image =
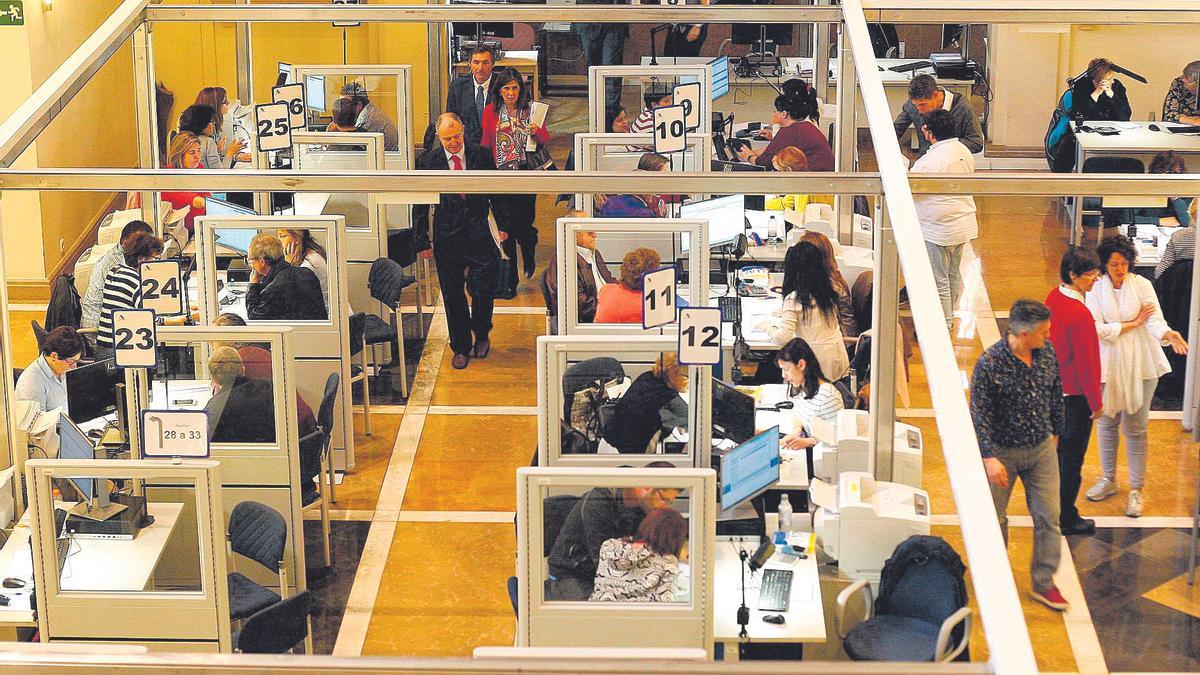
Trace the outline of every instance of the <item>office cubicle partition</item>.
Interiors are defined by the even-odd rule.
[[[654,149],[644,134],[579,133],[574,135],[574,171],[593,171],[626,172],[635,170],[642,155]],[[713,151],[711,134],[696,133],[687,135],[684,151],[667,155],[670,161],[669,172],[702,172],[710,170]],[[604,196],[590,193],[576,193],[575,198],[576,206],[590,216],[599,208],[597,201]],[[688,195],[695,198],[703,198],[703,195]]]
[[[37,459],[25,464],[30,499],[32,564],[31,580],[36,590],[38,623],[41,642],[95,642],[147,647],[157,651],[232,652],[219,463],[211,460],[114,460],[106,461]],[[143,522],[133,538],[97,538],[86,534],[74,515],[66,519],[67,539],[57,539],[55,481],[107,490],[107,481],[121,480],[130,485],[157,483],[177,486],[172,496],[160,499],[147,492],[144,509],[154,522]],[[188,542],[185,555],[165,558],[163,549],[180,540]],[[126,511],[143,509],[139,496],[115,497],[128,505]],[[162,583],[161,578],[188,578],[190,583]],[[122,513],[109,520],[122,520]]]
[[[583,232],[595,233],[595,247],[615,279],[619,281],[623,256],[637,248],[649,248],[658,253],[662,267],[676,267],[675,295],[689,306],[700,307],[709,305],[709,222],[700,219],[590,218],[559,218],[556,227],[557,260],[564,261],[576,259],[576,234]],[[599,323],[582,321],[579,315],[578,294],[579,283],[575,265],[560,264],[557,269],[558,299],[557,313],[561,334],[628,335],[658,334],[676,331],[675,322],[659,328],[644,328],[642,323]],[[704,251],[705,255],[689,255],[694,250]],[[669,302],[678,302],[673,296]]]
[[[691,647],[713,652],[713,592],[716,503],[716,474],[710,469],[622,469],[526,467],[517,470],[517,613],[517,647]],[[686,517],[689,574],[681,572],[669,597],[660,596],[658,602],[617,602],[601,594],[588,599],[558,600],[561,592],[549,578],[548,554],[553,546],[545,530],[547,512],[558,511],[574,499],[634,499],[644,511],[663,508],[676,510]]]
[[[646,464],[655,461],[668,461],[680,467],[708,467],[711,461],[711,366],[688,366],[687,390],[680,393],[687,407],[687,433],[670,436],[663,431],[648,451],[623,454],[610,443],[599,441],[604,429],[594,424],[615,411],[615,402],[639,376],[653,369],[661,355],[676,355],[678,338],[673,335],[607,336],[539,336],[537,345],[538,419],[538,466],[565,466],[609,467]],[[620,365],[624,378],[613,387],[609,377],[594,374],[609,371],[580,364],[599,357],[614,359]],[[572,453],[572,444],[564,443],[564,435],[573,435],[572,430],[586,438],[594,450]],[[592,413],[586,405],[588,389],[594,389],[599,398],[595,403],[605,409]]]
[[[334,408],[332,436],[333,460],[336,466],[352,468],[354,464],[354,441],[351,396],[349,392],[350,362],[346,267],[344,254],[345,222],[341,216],[324,215],[303,217],[283,216],[205,217],[197,218],[196,237],[198,242],[197,267],[198,306],[202,322],[209,324],[222,313],[231,312],[245,315],[245,296],[249,274],[239,256],[226,263],[225,254],[231,243],[244,250],[252,236],[261,231],[273,234],[279,229],[306,229],[325,250],[327,267],[326,320],[249,320],[250,325],[291,326],[295,355],[296,388],[307,401],[321,401],[329,373],[339,373],[340,383]],[[223,261],[218,264],[218,253]]]
[[[228,523],[229,514],[240,502],[251,501],[269,506],[281,515],[289,528],[283,566],[293,588],[307,588],[302,508],[302,496],[307,486],[301,484],[301,459],[299,454],[298,375],[300,362],[296,361],[292,327],[256,324],[244,327],[194,326],[163,326],[158,331],[160,357],[157,369],[126,369],[129,431],[132,458],[153,457],[156,440],[154,427],[143,428],[140,422],[144,411],[167,410],[205,410],[209,415],[210,458],[220,463],[219,485],[225,510],[221,524]],[[230,353],[215,354],[219,347],[233,347],[245,376],[222,386],[220,376],[209,367]],[[265,586],[278,587],[278,577],[257,564],[234,557],[228,566]],[[144,490],[152,499],[167,499],[177,494],[176,486],[147,481]],[[189,543],[183,539],[164,551],[164,558],[177,558]],[[304,392],[303,399],[315,414],[322,400]]]
[[[700,92],[698,110],[698,126],[694,133],[700,136],[711,136],[712,83],[713,77],[712,66],[707,64],[683,65],[623,65],[593,66],[588,69],[589,130],[593,133],[607,133],[608,129],[603,128],[606,117],[607,83],[609,79],[621,81],[622,91],[626,85],[637,84],[636,110],[633,106],[626,109],[631,122],[644,109],[643,92],[650,90],[670,92],[675,85],[693,82],[700,82]]]

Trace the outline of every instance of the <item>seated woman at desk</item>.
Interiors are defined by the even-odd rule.
[[[624,107],[619,105],[614,108],[610,107],[606,108],[606,120],[605,125],[606,133],[622,134],[630,132],[630,121]],[[581,204],[574,204],[575,193],[560,193],[556,199],[556,205],[565,203],[572,208],[582,208]],[[565,164],[564,171],[573,171],[575,167],[575,158],[573,147],[569,153]],[[635,147],[627,147],[627,151],[636,151]]]
[[[217,346],[229,346],[234,348],[242,360],[244,374],[249,378],[271,382],[273,371],[271,353],[266,349],[251,343],[231,343],[213,343]],[[301,438],[317,430],[317,421],[313,411],[297,388],[296,397],[296,404],[298,428],[298,434]],[[213,322],[213,326],[247,326],[242,317],[232,313],[222,313]]]
[[[198,137],[187,131],[174,132],[169,142],[167,157],[167,169],[204,169],[202,161],[202,146]],[[204,192],[161,192],[161,199],[170,203],[173,209],[189,209],[183,223],[190,238],[194,232],[194,217],[205,215],[206,199],[212,193]]]
[[[163,248],[162,240],[147,232],[137,232],[130,239],[127,245],[123,246],[124,254],[121,263],[110,270],[105,276],[101,298],[101,304],[96,341],[97,348],[96,352],[97,360],[110,357],[113,349],[113,313],[117,310],[138,308],[141,304],[140,263],[155,260],[161,255]]]
[[[598,209],[597,213],[598,217],[617,218],[656,218],[669,216],[669,204],[677,201],[678,197],[670,195],[642,194],[619,194],[617,195],[596,195]],[[670,161],[667,157],[653,152],[646,152],[641,157],[635,170],[657,172],[669,170]]]
[[[841,273],[836,262],[835,250],[830,240],[825,234],[815,231],[806,231],[801,240],[815,245],[821,252],[825,268],[838,295],[838,322],[844,338],[856,337],[860,332],[855,319],[850,287]]]
[[[201,164],[202,168],[223,169],[232,168],[237,161],[250,162],[252,157],[244,152],[247,144],[241,140],[235,140],[222,148],[214,138],[217,131],[217,115],[214,109],[206,105],[194,105],[185,109],[181,114],[179,120],[179,131],[191,133],[198,139],[201,147]]]
[[[260,233],[251,240],[247,259],[253,271],[249,288],[246,295],[247,318],[253,320],[327,320],[328,315],[320,281],[312,270],[301,267],[293,267],[285,258],[284,248],[280,239],[270,233]]]
[[[1129,121],[1132,114],[1124,85],[1116,79],[1109,60],[1105,58],[1095,58],[1090,61],[1086,73],[1072,84],[1072,104],[1069,113],[1072,118],[1081,117],[1086,121]]]
[[[16,399],[36,402],[43,411],[65,408],[67,403],[67,391],[64,374],[77,366],[83,351],[83,340],[73,327],[61,326],[47,333],[42,343],[39,357],[21,372],[17,380],[14,394]]]
[[[1194,199],[1187,197],[1172,197],[1167,200],[1167,206],[1156,208],[1139,208],[1134,210],[1133,221],[1138,224],[1160,225],[1170,227],[1191,227],[1193,223],[1190,212]],[[1184,158],[1172,151],[1158,152],[1152,159],[1148,168],[1149,174],[1184,174],[1188,172]]]
[[[778,315],[782,318],[778,327],[770,322],[761,322],[756,328],[767,332],[774,343],[782,345],[796,337],[804,339],[812,348],[826,377],[835,380],[845,377],[849,369],[849,360],[838,320],[838,294],[826,269],[820,249],[812,243],[802,241],[788,249],[785,257],[783,287],[783,306]]]
[[[605,602],[670,602],[675,600],[675,583],[681,572],[681,561],[687,560],[688,521],[674,508],[656,508],[643,518],[635,535],[607,540],[601,545],[594,585],[590,600]]]
[[[326,251],[312,236],[308,229],[278,229],[276,235],[284,246],[284,257],[290,265],[311,270],[318,277],[323,297],[328,297],[328,281],[329,271]]]
[[[661,260],[658,253],[650,248],[637,248],[625,255],[622,261],[618,283],[606,283],[598,290],[595,314],[595,323],[640,323],[642,319],[642,303],[643,275],[659,268]]]
[[[739,158],[744,161],[767,167],[775,168],[772,159],[783,149],[793,147],[801,150],[808,159],[809,171],[834,171],[834,158],[830,144],[816,124],[820,110],[815,90],[801,80],[790,80],[799,84],[789,87],[790,94],[786,92],[775,99],[772,123],[780,128],[776,133],[770,127],[760,131],[759,136],[770,141],[766,148],[756,151],[752,149],[739,151]]]
[[[214,349],[208,360],[208,367],[212,381],[213,396],[204,406],[209,415],[208,427],[211,442],[234,443],[271,443],[275,441],[275,431],[272,386],[270,382],[247,377],[241,357],[233,347],[223,346]]]
[[[660,440],[666,438],[677,428],[688,429],[688,405],[680,395],[687,390],[689,382],[688,366],[678,364],[676,355],[670,352],[660,355],[652,369],[639,375],[615,405],[612,421],[605,431],[604,440],[622,454],[638,454],[652,452]]]
[[[832,423],[836,420],[838,411],[844,409],[844,402],[841,395],[830,381],[825,378],[818,360],[810,345],[802,339],[794,338],[782,347],[775,357],[785,382],[789,387],[789,400],[793,402],[793,413],[803,426],[782,439],[781,444],[788,449],[801,449],[811,447],[816,443],[815,439],[806,436],[805,431],[811,429],[812,419],[819,418]]]

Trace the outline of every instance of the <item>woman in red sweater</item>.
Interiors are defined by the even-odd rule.
[[[771,141],[761,152],[748,149],[738,151],[741,160],[772,168],[771,159],[784,147],[795,147],[802,151],[808,159],[810,171],[834,171],[834,160],[832,150],[828,141],[816,125],[815,120],[819,119],[819,104],[814,90],[802,80],[790,80],[784,90],[786,92],[775,99],[775,113],[772,118],[772,123],[780,128],[774,133],[769,129],[762,130],[760,137]]]
[[[609,283],[599,290],[595,319],[594,323],[641,323],[643,319],[642,305],[643,278],[646,273],[658,269],[661,261],[659,254],[654,249],[644,248],[637,248],[624,255],[619,277],[619,283]]]
[[[530,121],[531,94],[521,74],[511,67],[494,71],[490,97],[491,103],[484,109],[481,121],[482,132],[481,145],[491,150],[497,170],[530,170],[527,161],[527,143],[530,137],[538,144],[547,144],[551,137],[544,127]],[[502,245],[508,258],[515,260],[517,244],[521,246],[523,264],[526,279],[532,277],[535,266],[535,250],[539,234],[534,224],[537,194],[509,194],[493,196],[493,206],[498,228],[507,235]],[[517,283],[515,262],[510,268],[509,286],[515,290]]]
[[[1064,535],[1094,534],[1096,521],[1081,517],[1075,505],[1081,483],[1081,471],[1092,428],[1092,421],[1102,414],[1101,368],[1099,353],[1099,341],[1093,315],[1083,301],[1100,275],[1100,263],[1095,253],[1078,247],[1069,247],[1059,266],[1062,285],[1050,292],[1045,303],[1051,312],[1051,340],[1059,363],[1065,406],[1063,430],[1058,442],[1060,473],[1060,528]]]

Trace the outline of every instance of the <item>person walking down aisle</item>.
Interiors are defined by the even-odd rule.
[[[1008,530],[1007,508],[1015,480],[1021,478],[1034,528],[1034,541],[1031,569],[1033,599],[1055,610],[1065,610],[1069,605],[1051,579],[1059,565],[1061,553],[1058,462],[1055,450],[1063,427],[1064,409],[1061,380],[1055,351],[1049,342],[1051,312],[1044,304],[1030,300],[1017,300],[1011,308],[1007,336],[983,352],[976,363],[972,377],[970,409],[1001,530],[1006,542]]]
[[[469,59],[470,73],[455,78],[449,86],[446,103],[446,110],[459,116],[463,123],[467,142],[478,145],[481,141],[481,121],[486,107],[491,103],[492,77],[495,61],[495,55],[492,47],[485,44],[477,47],[471,52]]]
[[[452,365],[455,369],[466,369],[471,357],[485,359],[490,353],[489,333],[492,327],[494,281],[499,258],[498,247],[488,223],[488,213],[492,205],[488,194],[442,193],[434,213],[431,233],[428,205],[414,205],[413,214],[415,248],[423,258],[434,258],[447,319],[451,348],[453,352]],[[481,146],[465,144],[463,125],[455,113],[444,113],[436,119],[435,129],[442,148],[421,154],[417,162],[418,170],[490,170],[495,168],[490,153]],[[471,293],[471,304],[467,302],[466,291]]]
[[[1101,380],[1103,384],[1102,402],[1105,413],[1097,422],[1102,476],[1086,493],[1090,501],[1101,501],[1117,494],[1116,459],[1120,429],[1125,433],[1130,489],[1127,499],[1126,516],[1141,517],[1144,506],[1143,488],[1145,482],[1148,416],[1159,378],[1172,369],[1160,345],[1169,344],[1177,354],[1187,354],[1188,346],[1180,334],[1170,329],[1164,318],[1152,282],[1130,271],[1136,261],[1136,246],[1126,236],[1113,236],[1101,240],[1097,251],[1103,275],[1086,296],[1086,304],[1094,317],[1100,342]]]
[[[1063,431],[1057,447],[1060,475],[1060,528],[1064,535],[1095,534],[1095,520],[1081,518],[1075,503],[1081,486],[1081,472],[1092,429],[1092,422],[1103,414],[1098,339],[1094,320],[1083,299],[1100,276],[1100,263],[1095,254],[1080,247],[1069,247],[1059,266],[1062,285],[1050,292],[1045,303],[1051,312],[1051,341],[1055,346],[1062,380],[1065,411]]]
[[[580,36],[585,62],[585,68],[593,66],[622,64],[624,56],[626,38],[628,34],[628,23],[573,23],[572,28]],[[620,78],[610,78],[605,84],[606,108],[616,108],[620,103],[622,84]],[[630,4],[628,0],[576,0],[575,4]]]
[[[551,140],[546,128],[531,120],[531,94],[520,73],[514,69],[506,68],[495,72],[492,81],[491,103],[484,110],[482,121],[482,146],[491,151],[497,170],[515,171],[543,169],[534,158],[544,154],[529,150],[527,144],[531,137],[538,146],[543,146]],[[507,257],[512,261],[506,281],[509,293],[502,297],[514,296],[517,283],[516,255],[519,242],[525,278],[531,278],[535,270],[535,256],[538,234],[535,225],[537,194],[504,194],[491,197],[499,231],[505,233],[502,246]]]

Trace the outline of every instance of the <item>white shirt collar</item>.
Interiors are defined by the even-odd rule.
[[[1080,302],[1085,302],[1084,296],[1070,286],[1064,284],[1059,286],[1059,292],[1066,296],[1074,299]]]
[[[481,85],[483,88],[484,97],[486,102],[489,96],[490,89],[491,75],[488,79],[481,83],[476,80],[472,74],[470,77],[472,84],[472,97],[474,93]]]
[[[594,259],[595,253],[593,249],[589,249],[585,247],[577,245],[577,253],[582,257],[589,263],[593,263]]]
[[[443,150],[446,156],[448,165],[453,171],[453,162],[451,158],[455,156],[459,157],[463,169],[466,169],[465,151],[461,151],[457,153],[452,153],[448,151],[443,147]]]
[[[952,108],[954,94],[950,90],[943,89],[944,97],[944,101],[942,109],[948,111]]]

